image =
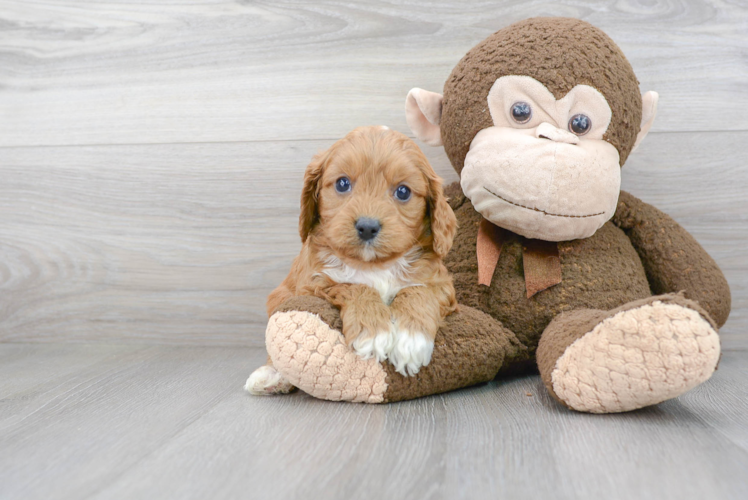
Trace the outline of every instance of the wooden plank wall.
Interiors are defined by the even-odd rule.
[[[356,126],[380,123],[410,134],[403,117],[404,96],[413,85],[439,91],[454,65],[468,49],[494,31],[520,19],[540,15],[580,17],[602,28],[621,46],[635,68],[643,90],[657,90],[661,96],[659,114],[650,136],[624,167],[624,188],[670,213],[697,237],[723,268],[733,289],[733,314],[723,331],[726,349],[748,348],[748,150],[748,6],[735,3],[683,0],[643,2],[629,1],[383,2],[283,2],[167,1],[132,3],[4,0],[0,2],[0,341],[105,341],[175,344],[262,345],[265,295],[282,279],[300,246],[296,226],[302,172],[310,157]],[[441,149],[423,147],[440,174],[450,181],[457,179]]]

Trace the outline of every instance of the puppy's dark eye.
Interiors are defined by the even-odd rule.
[[[532,115],[532,111],[531,107],[528,103],[524,102],[517,102],[513,104],[511,111],[513,119],[518,123],[525,123],[529,121]]]
[[[580,136],[586,134],[590,130],[591,126],[591,121],[589,117],[583,114],[576,114],[570,119],[569,124],[569,130],[575,134]]]
[[[401,185],[396,188],[394,193],[396,198],[401,201],[406,201],[410,199],[411,195],[411,189],[404,185]]]
[[[337,192],[339,193],[343,193],[347,192],[351,190],[351,184],[350,180],[346,177],[340,177],[335,183],[335,187]]]

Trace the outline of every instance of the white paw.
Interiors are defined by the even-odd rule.
[[[389,360],[395,367],[398,372],[405,376],[412,376],[418,373],[421,367],[428,365],[430,363],[434,345],[434,341],[421,332],[411,332],[407,330],[397,330],[395,334],[395,340],[394,345],[388,356]]]
[[[248,379],[244,387],[246,391],[253,395],[266,395],[283,394],[291,392],[294,388],[292,384],[284,379],[283,377],[273,366],[265,365],[255,370]]]
[[[389,331],[383,331],[372,337],[367,336],[365,331],[353,341],[352,346],[356,353],[365,360],[373,357],[379,362],[386,360],[390,352],[393,348],[395,344],[395,338],[393,332]]]

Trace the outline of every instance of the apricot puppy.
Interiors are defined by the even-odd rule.
[[[403,134],[381,126],[357,128],[326,151],[315,157],[305,172],[299,228],[303,246],[286,279],[267,297],[268,316],[288,298],[297,295],[312,295],[325,298],[340,309],[345,340],[362,357],[390,361],[402,375],[412,376],[430,362],[435,335],[443,318],[458,309],[452,280],[441,260],[451,247],[456,228],[456,219],[443,193],[442,183],[417,145]],[[262,394],[288,392],[290,384],[279,379],[269,365],[255,372],[247,383],[247,391]]]

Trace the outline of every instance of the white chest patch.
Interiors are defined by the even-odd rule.
[[[418,259],[418,252],[409,252],[385,268],[374,270],[364,270],[348,265],[336,256],[328,254],[320,254],[320,258],[324,263],[323,273],[338,283],[360,284],[369,286],[377,290],[385,304],[389,305],[401,289],[412,286],[423,286],[410,280],[409,274],[411,263]]]

